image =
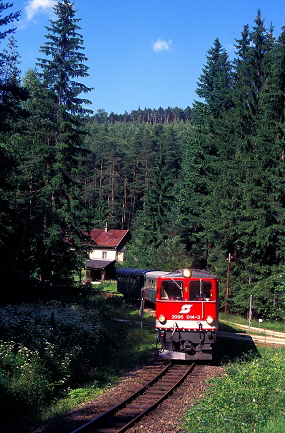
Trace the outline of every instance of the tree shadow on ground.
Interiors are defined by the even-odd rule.
[[[219,335],[217,339],[217,344],[215,349],[214,364],[217,365],[223,365],[235,361],[245,359],[251,359],[255,357],[260,357],[260,354],[251,336],[246,336],[246,339],[238,339],[233,336],[221,336]]]
[[[237,328],[232,326],[229,324],[223,322],[219,322],[219,331],[234,333],[245,333],[245,330],[241,329],[237,329]]]

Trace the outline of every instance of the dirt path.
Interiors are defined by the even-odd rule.
[[[249,341],[254,341],[254,343],[264,345],[270,344],[271,345],[285,346],[285,332],[279,332],[257,327],[249,327],[248,325],[244,325],[226,321],[223,322],[230,325],[235,327],[240,328],[246,331],[246,333],[232,333],[219,331],[218,334],[221,337],[225,337],[242,340]]]

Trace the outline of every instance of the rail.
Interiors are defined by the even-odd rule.
[[[169,363],[158,375],[129,397],[110,409],[71,432],[72,433],[83,432],[98,433],[103,431],[110,432],[123,433],[135,424],[145,415],[154,409],[168,397],[182,383],[189,373],[193,370],[195,363],[189,364],[177,364]]]

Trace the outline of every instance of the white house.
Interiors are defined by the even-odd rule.
[[[92,229],[90,232],[90,238],[94,244],[91,248],[89,255],[89,259],[86,265],[86,276],[89,281],[102,280],[115,278],[115,262],[123,262],[125,245],[131,238],[129,230],[108,230],[106,228],[102,230],[98,229]]]

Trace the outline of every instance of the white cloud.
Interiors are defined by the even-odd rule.
[[[26,16],[27,21],[31,21],[34,17],[35,15],[39,13],[46,12],[50,13],[52,9],[57,1],[55,0],[30,0],[25,8]]]
[[[237,48],[235,46],[234,44],[225,44],[225,47],[226,51],[232,51]]]
[[[167,41],[158,39],[153,45],[153,49],[155,52],[159,52],[165,50],[169,50],[172,43],[172,40]]]

